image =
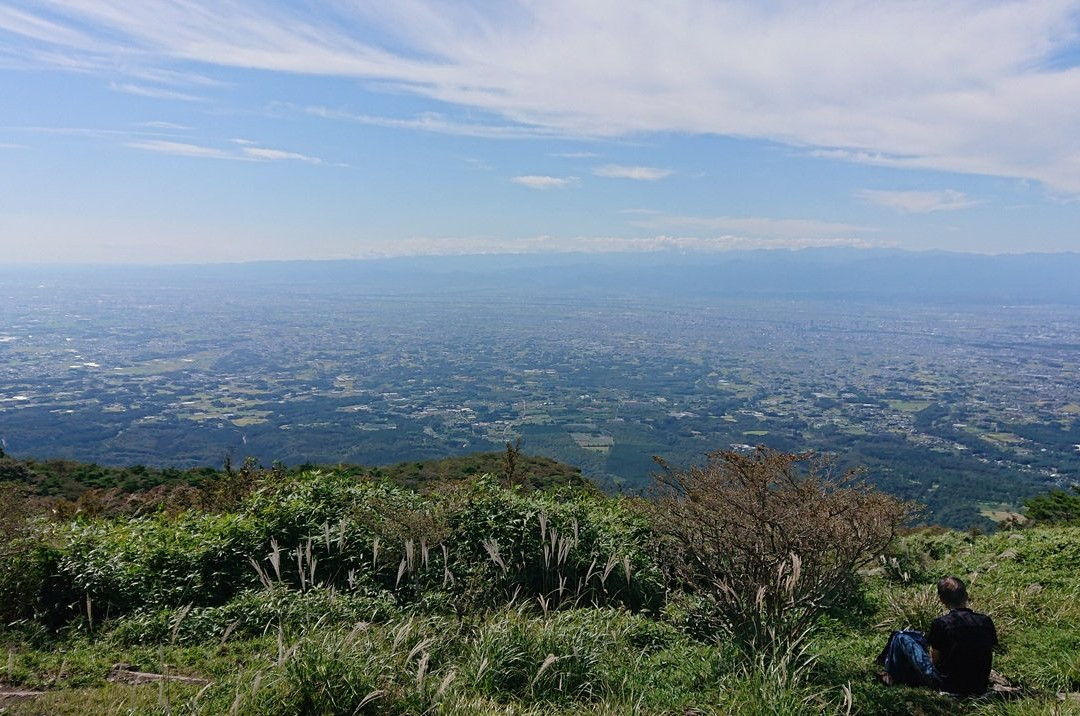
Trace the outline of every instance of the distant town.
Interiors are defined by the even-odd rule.
[[[348,286],[259,287],[210,284],[177,288],[39,283],[30,289],[3,287],[4,322],[0,327],[0,436],[9,455],[74,459],[105,464],[192,467],[252,456],[263,462],[388,464],[503,447],[520,436],[524,451],[568,462],[608,489],[642,490],[655,470],[654,454],[676,466],[697,462],[710,450],[768,445],[782,450],[835,452],[843,466],[863,465],[870,481],[926,504],[940,522],[964,525],[1005,517],[1027,495],[1078,480],[1080,462],[1080,308],[1054,305],[935,305],[864,300],[607,296],[485,291],[374,293]]]

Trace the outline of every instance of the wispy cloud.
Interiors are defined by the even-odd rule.
[[[492,165],[486,161],[478,157],[465,157],[461,160],[478,170],[486,171],[490,171],[494,169]]]
[[[244,155],[255,159],[275,161],[298,161],[311,164],[318,165],[323,163],[321,159],[305,155],[299,153],[258,147],[246,146],[241,150]]]
[[[305,113],[327,119],[374,126],[425,131],[452,135],[494,139],[540,139],[557,138],[565,135],[543,127],[524,126],[512,124],[486,124],[455,121],[437,113],[424,113],[412,118],[404,119],[378,116],[331,109],[316,106],[307,108]]]
[[[596,158],[600,156],[598,153],[582,151],[576,152],[560,152],[551,154],[550,156],[558,158],[587,159],[592,158]]]
[[[942,211],[951,211],[969,208],[981,204],[981,200],[969,197],[966,193],[954,190],[928,191],[896,190],[878,190],[865,189],[855,192],[855,196],[874,204],[904,213],[928,213]]]
[[[152,83],[179,86],[187,86],[208,88],[225,87],[227,83],[201,74],[150,67],[130,66],[122,66],[118,71],[131,77]]]
[[[24,149],[28,148],[28,145],[13,143],[0,143],[0,150],[5,150]]]
[[[132,136],[133,132],[124,130],[83,127],[50,127],[39,126],[35,127],[3,127],[3,129],[13,132],[23,132],[33,134],[77,136],[96,138],[111,138]]]
[[[37,40],[53,43],[60,43],[83,47],[89,44],[89,40],[81,33],[73,29],[64,23],[54,22],[40,16],[9,7],[0,6],[0,29],[5,30],[13,34],[25,36]]]
[[[577,177],[560,177],[537,175],[524,175],[511,178],[512,182],[534,189],[542,190],[562,188],[566,187],[577,182]]]
[[[186,157],[226,160],[257,161],[297,161],[314,165],[324,165],[324,161],[318,158],[294,152],[255,146],[247,140],[239,140],[242,145],[237,150],[212,147],[188,143],[163,140],[141,140],[128,142],[126,146],[140,150]],[[238,140],[231,140],[235,144]]]
[[[633,221],[634,225],[649,228],[663,228],[698,229],[759,238],[798,240],[831,237],[843,237],[874,232],[876,227],[855,225],[809,219],[776,218],[766,217],[693,216],[658,214]]]
[[[154,129],[185,131],[192,129],[187,126],[165,121],[147,121],[139,123],[139,126]]]
[[[887,245],[856,238],[774,239],[728,235],[714,237],[661,235],[641,237],[603,236],[561,236],[540,235],[508,239],[489,237],[414,237],[377,244],[358,254],[355,258],[372,258],[425,255],[518,254],[564,252],[587,253],[651,253],[671,251],[691,253],[716,253],[728,251],[762,249],[784,249],[793,250],[821,247],[873,248]]]
[[[183,101],[186,102],[206,102],[207,98],[176,91],[127,83],[114,83],[109,84],[111,90],[133,95],[155,99]]]
[[[136,149],[179,156],[203,158],[224,159],[238,159],[238,156],[220,149],[187,143],[159,140],[130,141],[126,146]]]
[[[592,173],[597,176],[611,178],[619,178],[643,181],[656,181],[671,175],[674,171],[666,169],[644,166],[629,166],[613,164],[609,164],[594,168]]]
[[[290,73],[363,78],[373,84],[493,116],[493,127],[428,118],[398,120],[357,114],[352,121],[482,137],[628,137],[650,132],[674,132],[755,138],[826,151],[845,161],[881,161],[896,166],[1033,179],[1063,191],[1080,194],[1080,115],[1080,68],[1059,62],[1076,41],[1077,0],[1040,0],[889,3],[850,2],[838,7],[828,0],[773,4],[752,1],[635,3],[629,13],[624,0],[476,3],[411,0],[389,3],[249,3],[208,0],[126,2],[122,0],[42,0],[26,10],[0,6],[0,28],[23,41],[18,54],[61,67],[97,64],[111,71],[126,57],[163,68],[182,62]]]

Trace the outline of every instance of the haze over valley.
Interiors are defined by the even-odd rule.
[[[0,431],[6,451],[14,456],[74,459],[112,465],[203,466],[253,455],[262,462],[386,464],[487,450],[522,437],[524,451],[568,462],[608,489],[640,490],[649,483],[655,454],[679,466],[699,461],[707,450],[763,444],[783,450],[837,452],[845,464],[865,464],[874,483],[929,505],[932,519],[967,527],[1017,507],[1020,497],[1074,481],[1080,468],[1080,304],[1069,281],[1025,280],[1012,257],[971,261],[965,257],[818,251],[713,258],[658,255],[647,261],[605,261],[587,257],[474,257],[466,259],[112,269],[40,269],[4,276],[0,289],[6,320],[0,332]],[[964,286],[997,271],[1010,274],[1017,303],[1002,304]],[[916,294],[913,288],[946,269],[956,277],[941,297]],[[1053,257],[1064,278],[1077,259]],[[860,273],[876,272],[878,289],[869,292]],[[1039,301],[1048,291],[1071,303]]]

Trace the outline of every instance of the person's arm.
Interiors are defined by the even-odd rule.
[[[932,622],[927,638],[932,663],[937,666],[941,657],[941,651],[937,648],[941,640],[941,618],[939,617]]]

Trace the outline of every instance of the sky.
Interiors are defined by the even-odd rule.
[[[486,253],[703,251],[827,246],[997,253],[1079,251],[1080,237],[1080,0],[832,0],[476,0],[0,0],[0,264],[81,263],[192,263]]]

